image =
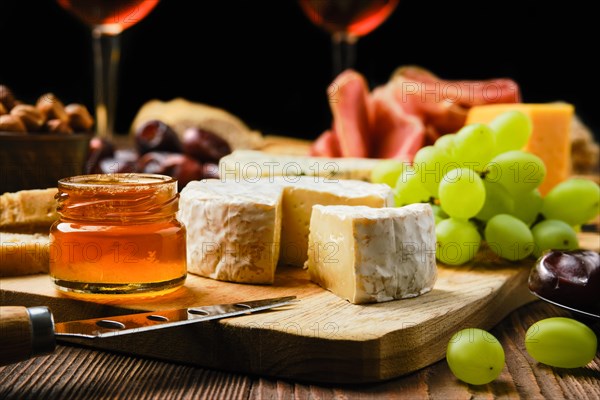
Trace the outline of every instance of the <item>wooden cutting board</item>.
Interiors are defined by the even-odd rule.
[[[484,251],[469,266],[451,267],[440,265],[438,279],[432,292],[416,298],[369,305],[353,305],[322,289],[309,281],[305,270],[289,267],[281,267],[274,286],[247,285],[221,282],[190,275],[183,288],[167,296],[150,300],[115,304],[103,304],[69,299],[55,291],[47,275],[1,279],[0,284],[0,305],[50,306],[57,322],[129,313],[133,310],[156,310],[222,303],[231,303],[269,297],[297,295],[301,302],[273,311],[224,320],[100,340],[73,340],[77,343],[93,347],[225,370],[328,383],[357,383],[382,381],[420,369],[443,358],[448,340],[455,331],[467,327],[491,328],[512,311],[534,299],[527,289],[527,278],[533,262],[510,263],[498,261]],[[600,237],[595,234],[581,234],[581,247],[596,249],[600,248]]]

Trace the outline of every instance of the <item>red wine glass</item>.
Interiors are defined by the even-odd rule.
[[[345,69],[354,67],[356,56],[356,43],[359,38],[371,32],[383,23],[392,13],[395,9],[399,0],[299,0],[301,8],[312,22],[331,33],[333,49],[333,71],[335,76]]]
[[[96,123],[96,132],[98,136],[110,139],[114,130],[114,124],[117,86],[117,74],[120,55],[120,34],[126,29],[136,24],[148,15],[158,4],[159,0],[57,0],[59,5],[69,11],[91,27],[93,42],[94,66],[94,80]]]

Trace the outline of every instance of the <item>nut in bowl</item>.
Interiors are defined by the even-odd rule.
[[[4,85],[0,85],[0,193],[31,189],[56,187],[58,179],[81,174],[84,170],[88,155],[94,121],[85,106],[78,104],[65,105],[51,93],[40,96],[35,105],[25,104],[16,99],[11,90]]]

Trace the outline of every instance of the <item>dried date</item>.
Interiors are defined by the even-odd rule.
[[[195,127],[191,127],[186,129],[183,136],[183,149],[184,153],[203,162],[218,162],[223,157],[231,153],[231,149],[228,143],[220,137],[210,132]]]
[[[181,153],[182,151],[182,145],[176,133],[166,124],[157,120],[151,120],[142,125],[135,133],[135,139],[136,147],[140,155],[155,151]]]

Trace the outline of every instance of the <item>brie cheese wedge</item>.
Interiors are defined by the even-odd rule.
[[[307,267],[311,280],[342,298],[356,304],[387,301],[418,296],[429,291],[433,288],[437,275],[435,229],[435,224],[432,209],[428,204],[413,204],[399,208],[381,208],[315,205],[311,216]]]
[[[236,282],[264,284],[273,283],[276,267],[278,262],[282,215],[282,202],[283,186],[271,184],[264,185],[228,183],[217,180],[191,181],[181,192],[178,219],[185,224],[187,231],[187,263],[189,272],[215,279]]]
[[[332,179],[304,176],[306,177],[278,177],[273,180],[275,184],[280,184],[285,188],[283,198],[283,213],[280,258],[281,263],[302,267],[307,259],[309,228],[312,210],[314,205],[357,205],[373,207],[392,207],[394,203],[393,193],[390,187],[384,184],[374,184],[361,181]]]

